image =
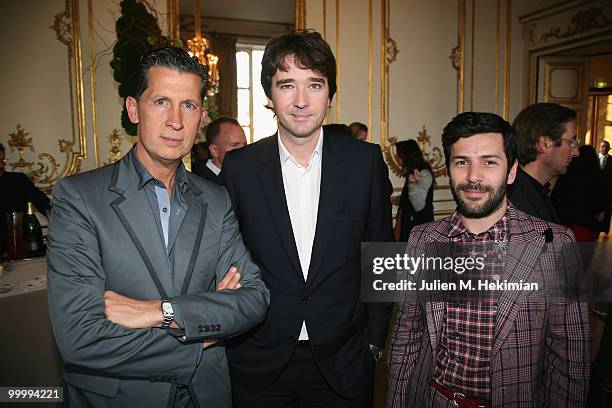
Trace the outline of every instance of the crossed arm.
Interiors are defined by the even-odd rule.
[[[252,261],[240,237],[237,224],[227,197],[223,218],[220,247],[221,251],[216,264],[216,275],[222,278],[217,291],[193,293],[172,298],[179,306],[186,327],[181,330],[170,331],[157,328],[163,319],[158,299],[136,300],[107,290],[107,277],[103,266],[104,248],[101,243],[97,225],[79,188],[69,179],[63,179],[56,185],[53,196],[53,213],[49,229],[49,244],[47,258],[49,307],[52,325],[58,347],[67,365],[75,365],[108,376],[144,378],[156,375],[173,375],[178,383],[187,384],[193,374],[202,343],[239,334],[261,321],[265,315],[270,295],[260,278],[259,270]],[[223,321],[223,330],[212,333],[198,331],[198,325]],[[231,270],[226,273],[233,264],[241,271]]]
[[[107,319],[117,324],[127,328],[136,329],[143,329],[160,327],[164,318],[161,309],[161,300],[139,300],[130,298],[113,291],[104,291],[104,312]],[[231,290],[236,290],[240,288],[240,274],[236,267],[231,267],[227,273],[217,286],[218,291],[226,289]],[[203,341],[205,349],[218,342],[217,339]],[[182,329],[175,320],[169,327],[176,329]]]

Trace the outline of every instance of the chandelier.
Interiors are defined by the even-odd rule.
[[[187,40],[187,50],[190,56],[194,57],[202,64],[207,66],[208,68],[209,79],[207,93],[208,96],[213,96],[219,91],[219,82],[218,57],[212,53],[209,48],[207,39],[202,37],[201,32],[200,0],[194,0],[194,25],[195,37],[191,39]]]

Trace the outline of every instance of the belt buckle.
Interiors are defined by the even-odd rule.
[[[453,396],[452,401],[454,407],[459,407],[462,400],[466,398],[466,396],[462,393],[457,392],[453,392]]]

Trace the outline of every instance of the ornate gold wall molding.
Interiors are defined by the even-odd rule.
[[[589,32],[598,29],[605,28],[612,25],[612,21],[604,13],[602,7],[595,7],[577,13],[570,18],[570,23],[564,26],[556,26],[552,27],[540,37],[540,42],[547,43],[549,39],[562,39]]]
[[[66,0],[66,10],[63,12],[69,12],[71,21],[70,28],[71,41],[68,50],[71,61],[69,72],[71,88],[71,93],[75,97],[71,112],[73,116],[72,120],[75,128],[76,134],[73,131],[72,140],[61,139],[58,141],[60,145],[60,151],[64,153],[69,157],[65,166],[60,173],[60,177],[71,175],[79,171],[82,159],[86,158],[86,142],[84,108],[82,58],[79,4],[79,0]],[[73,151],[74,145],[78,145],[78,151]]]
[[[109,149],[107,157],[108,162],[104,164],[110,164],[114,163],[120,159],[123,155],[121,150],[121,146],[124,138],[120,130],[115,128],[107,138],[109,143]]]
[[[506,22],[505,45],[505,55],[504,78],[504,89],[503,112],[503,118],[508,121],[509,117],[509,106],[510,84],[510,72],[511,66],[510,62],[511,48],[511,30],[512,20],[511,16],[512,12],[512,5],[511,0],[506,0]]]
[[[296,29],[302,29],[306,28],[306,0],[295,0],[295,23]]]
[[[12,170],[24,173],[35,183],[40,184],[47,184],[52,180],[56,180],[58,176],[57,170],[59,166],[53,156],[47,153],[41,153],[36,157],[40,160],[46,159],[49,163],[48,165],[42,162],[27,161],[24,157],[26,149],[35,154],[35,149],[31,137],[28,137],[30,133],[25,131],[20,124],[16,124],[16,132],[9,133],[9,139],[8,144],[11,152],[18,151],[19,159],[15,162],[8,163]]]
[[[9,134],[11,151],[18,150],[19,154],[19,160],[10,164],[13,170],[17,170],[26,173],[44,192],[49,192],[57,180],[63,177],[74,174],[79,171],[82,159],[86,158],[86,144],[83,87],[82,60],[79,15],[79,0],[66,0],[65,9],[54,16],[53,24],[49,28],[55,32],[57,40],[67,47],[68,59],[68,71],[71,100],[70,112],[71,112],[72,133],[71,137],[58,139],[59,152],[65,154],[65,162],[61,166],[53,155],[45,152],[38,154],[37,159],[48,161],[48,165],[43,162],[27,161],[24,156],[27,149],[35,154],[35,148],[31,138],[26,137],[30,134],[18,124],[15,132]]]
[[[372,0],[368,0],[368,120],[367,125],[369,129],[372,129],[372,102],[373,93],[372,95],[373,79],[373,32],[372,28],[373,24],[372,17]],[[371,142],[372,140],[372,131],[370,130],[368,133],[367,140]]]
[[[340,55],[340,0],[336,0],[335,7],[335,28],[336,38],[335,51],[337,70],[336,83],[337,87],[336,98],[335,121],[337,123],[339,123],[340,113],[341,91],[341,78],[340,74],[341,70],[340,63],[341,62]]]
[[[167,10],[167,27],[168,37],[173,44],[177,39],[180,39],[180,15],[179,0],[167,0],[166,4]]]
[[[434,178],[437,178],[446,175],[446,171],[444,155],[440,147],[431,147],[431,137],[428,133],[424,124],[416,139],[423,153],[425,160],[431,165]],[[397,137],[392,137],[388,149],[384,152],[385,158],[388,163],[392,173],[399,177],[404,177],[403,170],[396,161],[394,152],[392,148],[393,145],[398,142]]]
[[[546,56],[559,55],[565,51],[587,46],[606,41],[612,40],[612,3],[608,0],[594,0],[587,2],[573,1],[525,15],[519,18],[526,41],[526,47],[528,54],[527,80],[525,86],[526,90],[524,104],[533,103],[539,100],[538,89],[538,65],[541,58]]]
[[[457,47],[459,56],[458,61],[458,67],[457,100],[457,113],[460,113],[464,111],[465,83],[465,11],[466,7],[465,0],[458,0],[458,43]]]
[[[459,71],[461,67],[461,55],[462,51],[460,45],[457,45],[457,46],[451,49],[448,59],[450,60],[452,66],[457,72],[457,76],[459,79]]]

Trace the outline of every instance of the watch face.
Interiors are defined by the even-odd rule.
[[[169,302],[163,302],[161,306],[164,316],[173,315],[173,308],[171,303]]]

